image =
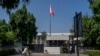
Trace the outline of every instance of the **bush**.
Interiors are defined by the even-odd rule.
[[[15,49],[1,49],[0,52],[0,56],[7,56],[12,55],[16,53]]]
[[[68,48],[66,47],[67,48],[62,48],[62,53],[68,53]]]
[[[90,56],[100,56],[100,50],[86,50],[86,53]]]

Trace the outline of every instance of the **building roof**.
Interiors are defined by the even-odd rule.
[[[69,40],[69,36],[67,35],[50,35],[52,36],[47,36],[46,40]]]
[[[71,35],[71,33],[51,33],[51,35]],[[36,34],[39,35],[43,35],[40,33]],[[50,35],[50,33],[47,33],[47,35]]]
[[[50,37],[50,33],[47,33],[46,41],[47,40],[69,40],[69,36],[73,34],[70,33],[51,33],[51,35]],[[42,35],[41,33],[38,33],[37,36]]]

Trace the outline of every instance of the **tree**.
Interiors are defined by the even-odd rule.
[[[41,38],[40,42],[43,41],[41,42],[45,44],[46,42],[47,33],[44,31],[42,33],[41,31],[41,35],[40,38],[41,36],[40,40]]]
[[[96,41],[97,44],[100,45],[100,36],[99,36]]]
[[[41,35],[42,39],[45,39],[47,35],[48,34],[44,31],[40,33],[43,35]]]
[[[9,31],[5,33],[5,35],[8,41],[9,40],[14,40],[14,35],[13,31]]]
[[[6,9],[6,10],[9,14],[11,10],[17,8],[19,4],[19,3],[23,1],[24,2],[29,2],[31,0],[0,0],[0,6],[5,9]]]
[[[18,39],[22,40],[23,45],[25,43],[32,43],[33,37],[35,37],[37,33],[36,29],[37,31],[37,28],[35,24],[36,21],[34,16],[32,15],[34,14],[32,14],[28,12],[27,13],[27,9],[24,3],[22,7],[22,8],[17,10],[15,13],[11,13],[10,16],[10,22],[12,29],[14,32],[16,36],[14,36]]]
[[[85,46],[95,46],[96,45],[95,38],[97,37],[94,37],[95,31],[94,33],[93,28],[95,23],[93,19],[91,18],[93,17],[89,17],[86,15],[87,16],[83,16],[82,19],[82,25],[83,37],[84,41],[83,41]]]
[[[83,32],[84,42],[85,46],[95,47],[94,48],[96,47],[97,49],[97,46],[100,47],[99,40],[100,42],[100,36],[99,38],[100,34],[100,0],[88,0],[90,4],[90,8],[91,8],[93,12],[93,16],[92,17],[88,17],[88,16],[83,17]]]
[[[6,20],[0,20],[0,41],[2,45],[2,46],[6,46],[13,45],[14,38],[14,34],[13,31],[9,30],[10,29],[9,24],[4,21]]]
[[[96,42],[96,39],[98,41],[100,34],[100,0],[88,0],[90,4],[90,8],[92,9],[93,13],[93,19],[95,22],[94,26],[91,31],[95,33],[93,34]],[[100,45],[99,44],[99,46],[100,46]]]
[[[86,15],[82,17],[82,30],[83,36],[82,41],[84,44],[84,46],[91,47],[95,47],[93,48],[97,47],[95,48],[100,47],[100,41],[99,43],[100,39],[100,0],[88,0],[90,4],[90,7],[93,12],[93,16],[89,17],[91,16]],[[73,29],[71,29],[70,32],[73,32]]]
[[[0,20],[0,39],[1,41],[6,39],[5,36],[6,38],[5,34],[7,31],[7,25],[5,21],[6,20]]]

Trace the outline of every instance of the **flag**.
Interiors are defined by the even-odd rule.
[[[50,4],[50,6],[49,13],[54,16],[54,12],[51,6]]]

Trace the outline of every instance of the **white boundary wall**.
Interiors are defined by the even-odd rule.
[[[60,54],[61,52],[61,48],[59,47],[44,47],[44,53],[53,54]]]

